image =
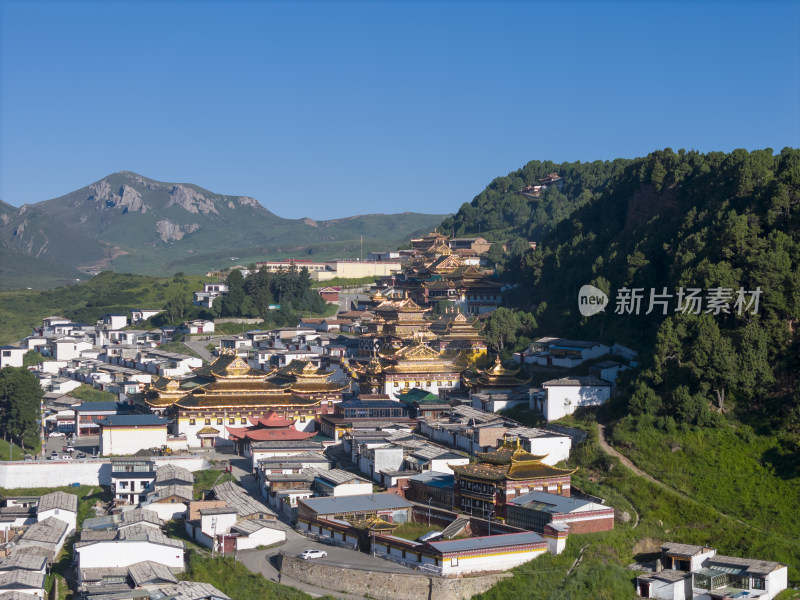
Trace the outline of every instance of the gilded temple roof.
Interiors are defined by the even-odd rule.
[[[518,440],[514,442],[504,442],[502,446],[496,450],[484,453],[476,453],[479,462],[466,465],[448,465],[457,474],[463,476],[497,481],[505,479],[514,480],[540,479],[565,476],[573,474],[577,469],[564,469],[546,464],[542,462],[546,455],[540,456],[534,455],[522,449]]]
[[[510,369],[504,368],[498,356],[493,365],[488,369],[480,371],[478,377],[473,377],[465,376],[464,378],[469,385],[476,388],[504,388],[515,387],[526,384],[530,381],[531,377],[519,377],[516,375],[520,372],[520,368]]]
[[[199,368],[195,371],[195,375],[199,377],[205,377],[213,379],[227,378],[265,379],[268,374],[263,371],[252,369],[239,355],[223,352],[210,364]]]

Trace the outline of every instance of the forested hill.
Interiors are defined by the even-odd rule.
[[[609,179],[601,193],[559,224],[537,249],[507,259],[503,276],[518,286],[508,298],[510,305],[534,313],[540,326],[524,331],[523,335],[560,335],[619,342],[640,349],[644,368],[631,390],[630,411],[669,415],[685,422],[712,421],[720,412],[732,406],[780,420],[782,426],[800,429],[800,150],[786,149],[776,155],[770,150],[703,154],[665,149],[628,163]],[[608,309],[592,316],[580,315],[577,292],[585,284],[593,284],[609,295]],[[680,289],[697,288],[702,302],[700,310],[677,310]],[[643,290],[639,313],[618,306],[622,288]],[[650,290],[666,295],[667,305],[655,304],[649,316]],[[714,308],[709,296],[731,296],[723,308]],[[748,305],[757,289],[761,290],[758,308]],[[744,303],[736,304],[741,292]]]
[[[470,203],[463,204],[457,214],[442,221],[441,231],[459,236],[480,234],[490,241],[506,241],[513,238],[523,238],[527,240],[539,240],[544,238],[555,226],[577,209],[599,197],[608,181],[616,174],[620,173],[630,160],[619,159],[612,161],[577,162],[557,164],[551,161],[531,161],[522,168],[494,180]],[[529,186],[536,186],[540,179],[554,173],[562,178],[562,185],[547,188],[538,199],[530,199],[521,193]]]

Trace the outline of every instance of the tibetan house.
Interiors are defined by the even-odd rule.
[[[269,411],[266,415],[256,418],[248,418],[249,425],[245,427],[236,427],[226,426],[228,437],[234,443],[237,453],[243,454],[251,442],[266,441],[293,441],[309,439],[317,433],[313,431],[301,431],[295,419],[285,419],[273,411]]]
[[[361,393],[384,394],[396,397],[403,391],[407,391],[413,388],[419,388],[436,395],[442,390],[456,389],[460,388],[460,374],[463,368],[455,364],[454,360],[420,343],[402,347],[393,353],[381,354],[359,371]]]
[[[195,371],[193,382],[196,386],[188,390],[181,390],[185,383],[178,386],[168,382],[152,386],[148,393],[147,402],[153,410],[167,411],[174,416],[176,424],[175,433],[186,436],[190,447],[210,447],[228,438],[227,426],[251,426],[252,422],[266,416],[271,412],[293,423],[296,429],[306,431],[315,431],[318,416],[333,412],[333,401],[324,400],[324,394],[317,396],[305,390],[301,393],[294,393],[291,388],[292,383],[280,380],[276,383],[268,379],[269,374],[253,369],[240,357],[227,353],[220,355],[214,362]]]
[[[522,449],[518,443],[506,442],[496,450],[484,453],[477,453],[478,462],[466,465],[449,465],[454,473],[454,508],[470,514],[486,516],[493,511],[493,516],[506,518],[506,503],[512,499],[532,491],[541,491],[568,497],[570,493],[570,481],[575,469],[563,469],[545,464],[541,461],[547,456],[536,456]]]
[[[503,367],[498,356],[493,365],[489,368],[485,370],[477,370],[477,374],[469,374],[465,373],[463,377],[465,384],[472,392],[509,392],[529,382],[531,378],[528,376],[519,376],[520,368],[510,369]]]

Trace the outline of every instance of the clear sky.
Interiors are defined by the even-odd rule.
[[[371,212],[452,212],[479,193],[490,181],[534,159],[564,161],[636,157],[665,146],[705,151],[800,146],[800,2],[487,2],[479,1],[335,2],[177,1],[163,2],[0,0],[0,198],[12,204],[31,203],[63,195],[119,170],[130,170],[158,180],[194,183],[218,193],[254,196],[279,216],[329,218]]]

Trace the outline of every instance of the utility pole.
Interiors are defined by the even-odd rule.
[[[432,526],[431,525],[431,503],[433,498],[429,495],[428,502],[428,527]]]
[[[360,238],[360,262],[363,262],[363,235],[361,235]]]

